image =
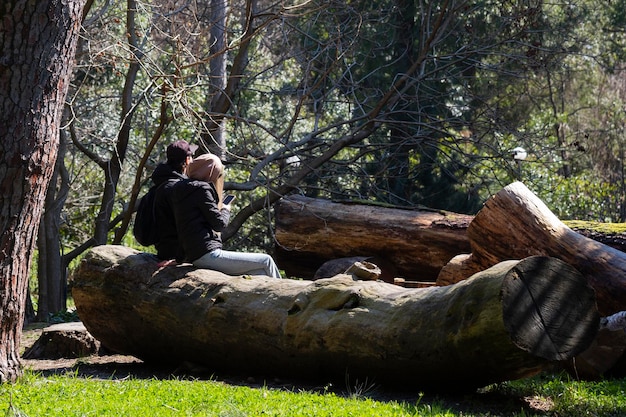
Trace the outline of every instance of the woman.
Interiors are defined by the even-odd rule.
[[[245,253],[222,250],[222,244],[220,232],[227,226],[230,218],[230,204],[223,204],[224,167],[219,158],[211,154],[204,154],[192,160],[187,169],[187,174],[190,180],[177,182],[173,188],[174,214],[176,225],[184,255],[183,261],[190,262],[196,267],[217,270],[230,275],[263,275],[281,279],[280,273],[271,256],[261,253]]]

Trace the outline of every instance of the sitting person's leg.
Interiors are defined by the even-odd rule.
[[[219,249],[206,254],[192,263],[197,267],[217,270],[230,275],[242,275],[246,274],[255,275],[264,275],[275,278],[281,278],[279,271],[271,256],[263,253],[253,253],[226,251]]]

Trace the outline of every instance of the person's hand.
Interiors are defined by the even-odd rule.
[[[176,260],[172,259],[168,260],[164,260],[157,263],[157,266],[160,268],[172,265],[176,265],[177,264]]]

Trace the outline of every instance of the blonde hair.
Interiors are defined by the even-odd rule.
[[[219,198],[219,206],[221,209],[223,195],[224,177],[224,167],[220,159],[216,155],[208,153],[199,156],[190,163],[187,169],[187,174],[190,178],[213,183],[215,185]]]

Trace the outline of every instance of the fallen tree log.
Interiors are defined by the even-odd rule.
[[[555,257],[571,265],[581,272],[591,287],[595,290],[598,308],[601,315],[608,316],[624,309],[626,305],[626,253],[575,232],[558,219],[539,198],[521,183],[517,182],[506,187],[489,199],[469,225],[467,233],[472,249],[470,254],[458,255],[443,267],[437,279],[437,285],[449,285],[469,277],[475,273],[507,259],[517,259],[537,255]],[[574,376],[587,379],[597,379],[607,375],[620,377],[626,375],[626,333],[603,331],[588,350],[584,352],[573,361],[564,365]]]
[[[455,255],[469,252],[470,248],[465,231],[473,216],[435,210],[413,210],[352,203],[341,203],[293,195],[281,199],[275,206],[276,261],[289,276],[310,279],[324,262],[338,258],[359,256],[369,258],[381,268],[386,281],[392,282],[395,276],[434,282],[441,268]]]
[[[328,276],[327,262],[337,261],[337,265],[352,258],[373,262],[382,268],[381,280],[392,283],[396,278],[403,277],[408,282],[436,282],[441,270],[453,257],[467,253],[471,250],[466,231],[473,218],[469,215],[426,209],[405,209],[352,202],[337,202],[294,195],[280,200],[276,205],[276,261],[291,276],[315,280],[317,274]],[[576,221],[564,221],[565,225],[582,235],[621,251],[626,251],[626,236],[623,225]],[[477,272],[474,267],[465,276]]]
[[[370,381],[420,389],[472,389],[489,384],[533,375],[556,361],[570,358],[584,350],[594,339],[599,324],[594,295],[580,273],[565,263],[550,257],[533,257],[518,261],[503,262],[460,283],[444,287],[409,289],[378,281],[355,281],[353,276],[344,274],[316,281],[227,276],[219,272],[184,266],[158,268],[153,257],[122,246],[99,246],[90,251],[73,274],[72,291],[78,314],[89,332],[109,349],[148,361],[163,363],[194,362],[215,370],[259,372],[271,375],[316,379],[366,378]]]
[[[488,200],[468,226],[467,234],[471,247],[471,254],[458,255],[442,268],[437,279],[437,285],[448,285],[467,278],[473,274],[507,259],[522,259],[529,256],[538,255],[558,258],[571,265],[582,273],[595,291],[599,310],[602,315],[607,316],[623,310],[626,305],[626,253],[586,237],[572,230],[557,218],[539,198],[520,182],[516,182],[507,186]]]

